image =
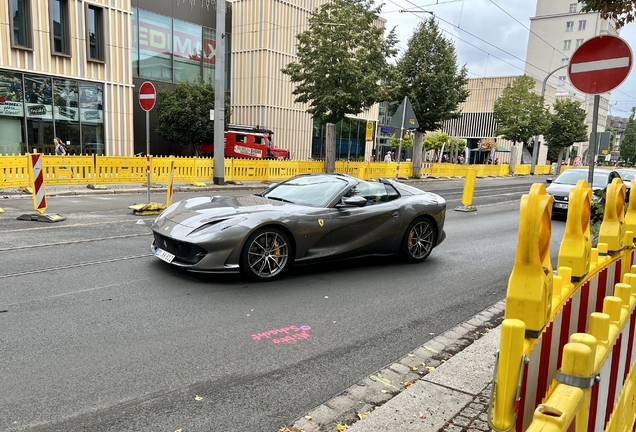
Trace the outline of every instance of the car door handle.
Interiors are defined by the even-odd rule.
[[[394,217],[399,217],[399,212],[397,211],[393,211],[395,212],[391,215]]]

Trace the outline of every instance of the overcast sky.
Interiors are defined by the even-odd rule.
[[[469,72],[469,77],[519,75],[523,74],[529,33],[530,19],[536,13],[536,0],[437,0],[375,0],[384,2],[382,15],[387,21],[387,29],[395,27],[399,41],[398,48],[403,51],[417,24],[432,15],[422,13],[398,12],[402,10],[417,11],[427,10],[435,13],[439,25],[445,36],[454,40],[459,64],[466,64]],[[629,117],[632,107],[636,105],[636,67],[632,67],[630,74],[618,89],[612,92],[610,104],[610,115]],[[620,36],[632,47],[632,52],[636,52],[636,23],[632,22],[621,29]],[[561,41],[547,41],[556,47]],[[554,50],[552,46],[545,44],[546,50]]]

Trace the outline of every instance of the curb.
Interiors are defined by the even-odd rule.
[[[364,431],[374,430],[393,431],[415,430],[436,431],[453,424],[462,427],[461,423],[475,423],[473,429],[490,431],[484,412],[484,398],[488,398],[497,345],[492,352],[484,352],[481,339],[502,323],[506,300],[502,300],[463,323],[428,341],[411,353],[390,364],[317,407],[295,421],[292,427],[281,428],[279,432],[324,432],[337,430]],[[475,349],[483,356],[478,365],[474,365]],[[470,367],[470,371],[457,371]],[[458,416],[457,424],[452,420]],[[494,337],[499,340],[498,333]]]

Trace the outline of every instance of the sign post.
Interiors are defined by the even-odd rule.
[[[633,63],[633,56],[629,45],[621,38],[610,35],[600,35],[592,38],[585,42],[575,51],[568,64],[568,76],[573,86],[583,93],[594,95],[592,127],[588,149],[589,172],[588,181],[590,187],[593,183],[593,177],[596,152],[598,117],[600,94],[608,92],[619,86],[629,74]]]
[[[156,90],[152,82],[146,81],[141,86],[139,90],[139,102],[141,107],[146,113],[146,165],[147,187],[147,199],[150,204],[150,185],[151,181],[150,170],[150,137],[149,114],[150,110],[152,110],[156,101]]]

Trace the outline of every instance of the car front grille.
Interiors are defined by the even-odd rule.
[[[156,246],[174,255],[175,255],[175,261],[187,264],[197,264],[207,253],[207,251],[197,245],[190,243],[179,241],[162,235],[155,232],[154,237]]]

